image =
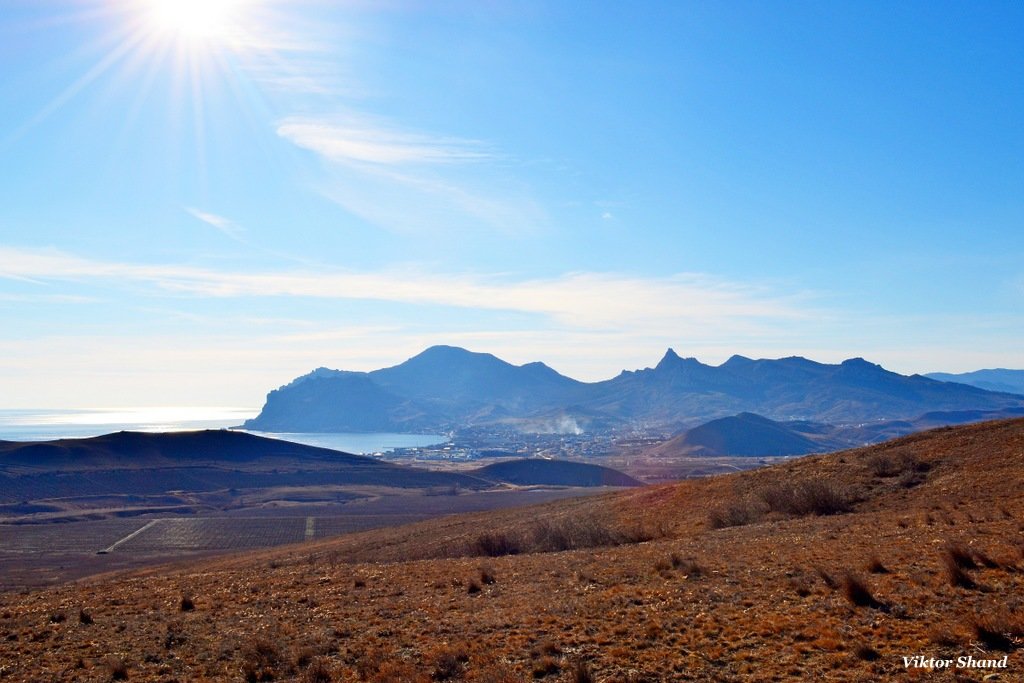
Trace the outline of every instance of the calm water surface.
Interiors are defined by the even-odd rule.
[[[259,410],[227,407],[151,407],[102,410],[0,410],[0,440],[15,441],[37,441],[67,438],[85,438],[119,431],[170,432],[234,427],[257,414]],[[421,447],[445,442],[448,437],[437,435],[378,433],[352,434],[345,433],[327,434],[248,432],[256,435],[360,454],[384,452],[399,448]]]

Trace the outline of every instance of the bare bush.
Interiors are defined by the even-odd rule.
[[[767,511],[764,505],[756,501],[744,500],[730,503],[712,510],[709,516],[710,525],[714,529],[748,525],[760,520]]]
[[[312,660],[303,672],[302,677],[303,683],[330,683],[334,680],[329,666],[326,659],[318,657]]]
[[[996,564],[986,555],[971,549],[961,543],[951,543],[943,550],[942,558],[950,585],[968,589],[976,589],[980,587],[966,571],[979,569],[979,558],[983,558],[983,563],[991,563],[989,566]]]
[[[500,532],[485,532],[477,537],[470,545],[470,554],[480,556],[496,557],[519,554],[522,550],[521,541],[508,533]]]
[[[595,683],[596,679],[585,661],[581,660],[577,660],[573,664],[570,670],[570,679],[571,683]]]
[[[869,645],[865,644],[861,644],[854,649],[855,655],[860,659],[866,661],[877,661],[881,656],[879,652]]]
[[[495,557],[499,556],[524,553],[555,552],[568,550],[641,543],[658,537],[663,532],[656,532],[642,526],[627,527],[617,527],[590,517],[572,516],[538,520],[525,529],[517,531],[484,532],[468,543],[468,551],[470,555]]]
[[[434,668],[430,678],[439,681],[446,681],[461,678],[464,672],[465,664],[469,661],[469,657],[465,650],[461,649],[445,649],[438,653],[435,659]]]
[[[929,471],[931,467],[929,463],[922,461],[913,454],[905,453],[878,452],[867,457],[864,461],[870,472],[875,476],[885,478],[894,477],[912,472],[923,473]]]
[[[496,579],[493,568],[486,566],[480,566],[480,582],[485,585],[491,585],[496,583]]]
[[[878,574],[884,574],[889,573],[889,570],[877,556],[873,556],[867,564],[866,568],[868,572]]]
[[[105,660],[105,664],[110,676],[110,680],[115,681],[128,680],[128,667],[122,658],[110,654]]]
[[[254,640],[243,652],[244,661],[242,667],[242,673],[248,683],[255,683],[263,681],[272,681],[289,673],[285,659],[277,645],[272,641],[266,638],[261,637]]]
[[[848,572],[844,577],[842,586],[844,595],[851,604],[857,607],[867,607],[884,611],[888,611],[888,606],[875,598],[871,592],[865,580]]]
[[[830,515],[850,512],[853,507],[854,497],[849,489],[832,482],[817,480],[806,480],[788,484],[775,484],[763,487],[758,493],[770,511],[796,516],[817,515]]]
[[[998,613],[985,615],[972,621],[971,630],[976,640],[983,645],[985,649],[1009,652],[1024,646],[1024,620],[1008,611],[1008,609]]]

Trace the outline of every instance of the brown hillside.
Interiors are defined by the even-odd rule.
[[[186,566],[166,567],[0,598],[0,679],[80,681],[302,680],[307,681],[596,681],[977,680],[1024,680],[1024,500],[1024,419],[934,430],[870,448],[805,458],[767,469],[540,506],[448,518]],[[903,657],[1007,659],[1007,669],[906,670]]]

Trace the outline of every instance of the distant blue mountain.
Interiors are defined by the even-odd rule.
[[[943,382],[955,382],[969,385],[992,391],[1014,393],[1024,395],[1024,370],[1002,369],[984,369],[975,371],[957,374],[947,373],[929,373],[924,376]]]
[[[799,357],[760,361],[735,355],[720,366],[705,365],[694,358],[683,358],[670,349],[654,368],[624,372],[610,380],[585,384],[562,375],[540,362],[516,366],[490,355],[448,346],[435,346],[396,366],[361,374],[320,368],[270,393],[260,416],[245,423],[246,428],[267,431],[422,431],[482,425],[504,425],[525,430],[562,423],[590,429],[634,425],[679,429],[748,411],[775,421],[803,420],[836,424],[915,418],[925,412],[974,410],[991,411],[1024,406],[1024,396],[989,391],[977,387],[897,374],[858,357],[838,364],[825,364]]]

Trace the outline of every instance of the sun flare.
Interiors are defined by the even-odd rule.
[[[190,40],[213,41],[229,39],[240,16],[244,0],[142,0],[146,6],[151,24],[157,31]]]

